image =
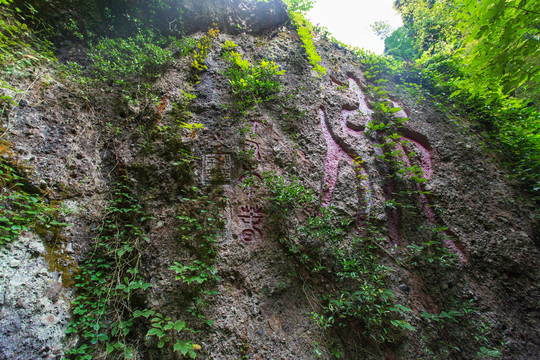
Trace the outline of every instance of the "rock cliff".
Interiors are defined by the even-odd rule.
[[[512,181],[471,121],[458,118],[388,82],[384,94],[370,74],[371,66],[351,51],[319,37],[314,40],[325,74],[313,71],[297,31],[288,20],[286,6],[279,1],[183,1],[181,22],[195,46],[180,54],[150,82],[152,95],[126,96],[126,89],[112,83],[87,86],[44,65],[6,78],[25,92],[5,114],[1,148],[3,165],[20,175],[19,185],[4,180],[4,191],[22,186],[25,194],[39,197],[44,206],[55,206],[54,221],[43,222],[37,217],[0,250],[0,359],[120,358],[151,359],[201,358],[206,359],[470,359],[482,358],[533,359],[539,354],[540,265],[536,224],[537,205]],[[91,68],[85,45],[65,38],[58,55],[65,62],[74,59]],[[16,210],[15,200],[3,198],[3,207]],[[201,67],[193,66],[199,56]]]

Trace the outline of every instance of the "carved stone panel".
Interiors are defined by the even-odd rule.
[[[204,154],[203,157],[203,184],[231,184],[231,158],[230,154]]]

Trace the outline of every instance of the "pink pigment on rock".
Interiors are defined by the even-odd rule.
[[[402,109],[400,110],[393,115],[396,117],[402,119],[407,119],[408,117],[408,116],[404,110]],[[394,106],[394,107],[398,107],[401,108],[401,106],[396,102],[392,100],[391,101]]]
[[[429,152],[421,145],[417,142],[408,138],[402,137],[406,140],[416,144],[421,152],[422,154],[426,154],[426,157],[422,156],[422,170],[426,179],[430,178],[432,174],[431,162],[431,158]],[[423,192],[420,184],[416,182],[415,186],[419,193],[419,201],[426,215],[431,222],[435,222],[435,216],[432,209],[429,205],[428,200],[426,196]],[[402,144],[403,143],[396,143],[396,148],[401,154],[400,159],[407,167],[411,167],[411,163],[409,158]]]
[[[424,177],[427,179],[431,178],[433,172],[430,152],[420,143],[412,139],[403,136],[404,141],[408,141],[416,145],[416,146],[420,152],[421,166]],[[427,197],[423,192],[420,183],[415,184],[419,194],[418,199],[431,226],[436,228],[436,218],[433,210],[429,203]],[[443,232],[446,236],[443,241],[446,246],[456,253],[462,262],[467,262],[467,259],[461,250],[451,238],[452,234],[448,231]],[[402,153],[401,160],[406,164],[407,168],[411,166],[410,159],[403,146],[402,143],[398,143],[395,147]]]
[[[322,206],[326,207],[330,204],[339,173],[339,162],[343,159],[353,166],[359,178],[359,185],[364,196],[367,214],[374,204],[374,199],[371,195],[371,186],[366,169],[357,165],[354,160],[354,154],[347,153],[334,139],[335,135],[326,120],[326,115],[322,107],[319,111],[322,131],[327,145],[327,152],[325,162],[322,202]],[[361,136],[370,119],[373,112],[369,107],[366,97],[355,79],[348,77],[349,88],[358,96],[359,105],[357,109],[350,110],[342,108],[340,120],[341,129],[345,134],[357,137]],[[423,175],[427,179],[431,178],[433,171],[429,144],[425,146],[418,141],[402,135],[402,139],[415,145],[419,153],[420,159],[420,165]],[[398,209],[391,209],[387,212],[388,218],[388,233],[389,241],[392,246],[398,246],[401,240],[400,225],[400,215]],[[418,191],[418,200],[430,224],[435,227],[437,222],[434,212],[429,203],[427,196],[423,193],[421,184],[417,183],[416,187]],[[458,255],[462,262],[467,262],[466,258],[461,250],[452,239],[451,231],[445,231],[444,244]],[[401,152],[400,159],[407,167],[411,167],[410,154],[406,152],[402,142],[398,142],[395,149]],[[384,191],[386,199],[393,199],[395,191],[395,184],[389,179],[384,187]],[[363,116],[365,120],[363,124],[353,124],[359,129],[354,129],[349,126],[347,120],[356,115]],[[357,227],[365,220],[359,204],[357,216]],[[384,157],[384,151],[380,146],[375,146],[375,152],[378,157]],[[394,114],[398,118],[406,118],[407,114],[402,109]],[[382,160],[380,164],[382,172],[388,174],[389,168]],[[400,106],[393,101],[394,106]]]
[[[364,123],[361,125],[365,128],[371,118],[371,115],[373,112],[368,106],[365,95],[359,87],[355,80],[352,78],[348,78],[349,84],[349,88],[357,95],[359,103],[359,108],[352,110],[343,109],[341,116],[341,127],[344,132],[357,137],[361,135],[365,130],[355,130],[347,126],[347,119],[355,115],[359,115],[364,117],[365,119]]]
[[[431,158],[430,152],[421,144],[417,141],[407,137],[402,136],[403,139],[412,143],[415,144],[420,153],[420,160],[421,164],[420,165],[425,178],[430,179],[433,173]],[[407,156],[407,158],[409,154],[404,150],[403,151]]]
[[[330,203],[333,191],[337,182],[340,159],[343,159],[350,163],[354,166],[351,156],[345,152],[339,144],[334,140],[326,123],[326,116],[322,107],[319,111],[321,126],[327,145],[327,153],[325,159],[325,163],[323,189],[323,199],[322,204],[325,208]]]
[[[369,108],[365,95],[360,88],[357,83],[353,78],[349,77],[348,79],[349,85],[350,87],[353,91],[358,97],[359,103],[359,107],[357,111],[356,109],[357,113],[359,111],[367,117],[365,118],[370,118],[374,111]]]

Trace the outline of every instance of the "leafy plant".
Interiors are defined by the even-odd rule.
[[[44,60],[47,61],[55,58],[51,51],[51,43],[43,39],[38,38],[24,22],[21,10],[13,4],[13,0],[0,0],[0,64],[5,67],[32,65],[32,63],[38,63]]]
[[[287,215],[297,209],[313,206],[317,198],[312,191],[299,183],[298,179],[292,177],[289,182],[283,177],[278,175],[274,172],[263,173],[263,178],[264,184],[270,195],[272,209],[279,214]]]
[[[98,78],[105,82],[113,82],[119,85],[131,86],[136,85],[141,86],[145,81],[153,79],[162,71],[167,64],[171,63],[173,59],[171,50],[165,48],[169,43],[169,39],[159,36],[153,31],[149,29],[144,30],[140,29],[136,35],[126,38],[101,38],[97,42],[91,43],[89,56],[92,61],[92,71]]]
[[[241,54],[232,50],[238,46],[232,42],[227,41],[223,47],[224,53],[224,58],[229,62],[230,66],[225,72],[228,82],[234,93],[240,100],[236,105],[242,110],[260,103],[271,100],[273,95],[281,90],[281,86],[277,80],[277,77],[285,74],[285,70],[279,70],[279,66],[272,61],[263,59],[257,65],[253,65],[247,60],[243,58]]]
[[[197,355],[195,350],[200,350],[201,346],[189,340],[176,339],[181,333],[182,331],[193,332],[195,331],[189,328],[188,328],[185,322],[180,320],[173,321],[170,317],[165,316],[152,310],[146,310],[142,311],[138,310],[134,312],[133,317],[136,318],[140,317],[151,318],[151,328],[147,331],[147,336],[156,336],[158,339],[158,348],[163,348],[168,342],[174,342],[173,350],[179,352],[183,355],[192,358],[196,358]]]
[[[130,194],[129,180],[124,176],[114,189],[114,196],[111,200],[103,224],[99,229],[99,233],[94,239],[94,248],[80,266],[81,274],[76,277],[77,294],[73,302],[73,319],[68,326],[66,333],[80,335],[79,343],[67,352],[68,358],[79,360],[94,358],[104,351],[108,354],[117,352],[127,359],[133,359],[136,345],[128,339],[134,323],[132,299],[152,286],[144,280],[140,274],[140,261],[149,241],[142,226],[143,222],[153,217],[144,212],[137,199]]]
[[[0,153],[7,156],[0,157],[0,188],[2,189],[0,193],[0,245],[4,245],[15,240],[23,233],[28,230],[33,229],[39,232],[40,229],[53,229],[68,225],[57,220],[59,210],[56,206],[49,204],[46,200],[44,193],[32,186],[27,178],[27,171],[23,166],[12,161],[10,161],[14,156],[3,143],[0,143]]]
[[[475,92],[484,93],[485,89],[496,90],[501,89],[504,94],[509,94],[518,87],[526,89],[540,83],[540,69],[536,66],[540,51],[538,45],[540,4],[536,2],[512,1],[480,1],[464,0],[460,2],[459,13],[455,16],[459,31],[465,35],[460,48],[460,54],[463,58],[464,71],[472,76],[466,78],[458,79],[462,86]]]
[[[293,25],[294,25],[306,51],[310,63],[313,67],[313,70],[320,75],[326,74],[326,69],[320,65],[321,59],[316,50],[313,40],[312,31],[313,33],[313,27],[309,21],[304,17],[303,12],[309,11],[312,8],[314,1],[306,0],[285,0],[285,2],[288,6],[288,11],[289,17]]]
[[[308,11],[312,9],[314,4],[317,0],[285,0],[284,2],[287,4],[289,11],[303,13]]]
[[[449,250],[447,247],[443,246],[444,239],[447,235],[443,232],[448,229],[444,227],[430,229],[433,235],[431,240],[417,244],[413,244],[407,245],[411,252],[412,257],[409,262],[414,266],[425,266],[434,263],[440,266],[450,266],[456,263],[458,256],[457,254]]]
[[[381,264],[377,255],[378,248],[368,240],[358,236],[347,235],[351,220],[337,215],[333,208],[318,208],[317,204],[318,200],[311,191],[299,184],[297,179],[286,180],[274,173],[268,173],[263,176],[265,186],[269,194],[271,217],[275,222],[281,224],[280,228],[283,232],[279,239],[289,252],[309,271],[325,277],[326,281],[333,284],[333,291],[325,293],[322,297],[321,310],[312,312],[310,316],[324,332],[335,327],[360,326],[362,336],[371,337],[377,341],[391,341],[394,335],[391,329],[404,328],[403,322],[391,322],[396,312],[392,304],[393,296],[385,286],[385,279],[388,268]],[[302,222],[293,224],[286,221],[292,216],[304,218]]]
[[[540,189],[540,163],[537,155],[540,150],[540,141],[537,135],[540,127],[539,91],[540,71],[534,64],[539,55],[538,38],[538,22],[539,4],[520,1],[489,1],[457,0],[431,3],[423,0],[401,0],[395,3],[404,21],[404,27],[397,30],[393,35],[404,43],[414,42],[414,56],[400,56],[404,60],[419,59],[414,62],[400,62],[394,59],[370,57],[369,61],[379,64],[379,75],[391,73],[402,84],[401,88],[419,94],[420,89],[444,111],[454,118],[469,118],[483,126],[490,136],[489,146],[503,155],[515,175],[537,196]],[[386,54],[394,54],[393,50],[387,47]]]
[[[203,36],[197,41],[196,46],[192,53],[192,60],[190,65],[194,71],[199,72],[204,71],[208,69],[205,64],[205,60],[208,55],[212,45],[212,40],[216,38],[219,34],[219,30],[215,23],[214,26],[208,30],[207,34]],[[195,77],[199,78],[198,73]]]

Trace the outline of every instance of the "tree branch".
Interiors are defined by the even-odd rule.
[[[540,15],[540,13],[533,11],[529,10],[516,7],[515,6],[507,5],[508,7],[513,8],[519,10],[526,11],[524,12],[532,13],[538,15]]]

